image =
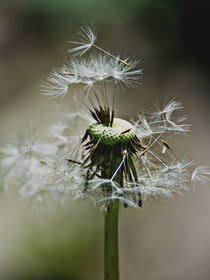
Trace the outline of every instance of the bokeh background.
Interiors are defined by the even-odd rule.
[[[35,126],[40,137],[45,133],[47,127],[58,119],[58,111],[71,111],[73,106],[70,99],[48,100],[40,96],[40,85],[52,67],[63,61],[68,54],[68,40],[75,36],[80,26],[86,23],[95,25],[101,46],[114,52],[119,51],[141,59],[144,70],[143,86],[118,94],[116,109],[119,116],[132,119],[141,110],[174,97],[182,101],[185,112],[188,116],[188,122],[192,123],[192,130],[189,136],[172,140],[175,149],[181,154],[187,154],[201,163],[210,164],[210,151],[209,147],[210,137],[209,125],[210,121],[209,108],[210,103],[209,92],[210,87],[209,76],[210,72],[209,13],[207,1],[169,0],[76,0],[0,0],[0,145],[10,142],[21,126]],[[0,279],[55,279],[86,280],[103,279],[103,215],[90,203],[68,201],[63,207],[54,208],[44,213],[35,213],[14,196],[0,192]],[[166,280],[206,280],[210,278],[210,187],[198,187],[172,203],[147,201],[142,210],[122,209],[120,215],[120,257],[121,279]]]

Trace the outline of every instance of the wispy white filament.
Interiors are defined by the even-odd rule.
[[[111,181],[113,181],[118,172],[122,166],[126,158],[126,155],[124,155],[122,160],[117,168],[111,178]]]
[[[129,66],[126,66],[116,59],[108,56],[105,54],[92,53],[88,57],[80,58],[73,58],[65,62],[65,64],[51,72],[48,77],[48,81],[42,85],[42,94],[50,97],[54,97],[65,96],[71,89],[71,93],[73,92],[77,95],[80,91],[72,87],[77,85],[87,89],[92,87],[103,81],[108,83],[113,82],[122,86],[129,87],[133,87],[139,83],[139,81],[142,77],[142,69],[137,69],[138,61],[134,60],[129,63]]]
[[[71,41],[69,42],[77,46],[70,49],[69,48],[69,52],[75,53],[75,55],[82,55],[86,52],[92,47],[96,40],[96,35],[94,31],[89,27],[91,26],[84,26],[86,27],[81,27],[80,37],[78,41]]]

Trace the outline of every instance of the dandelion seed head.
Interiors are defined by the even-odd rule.
[[[185,134],[189,132],[190,126],[185,123],[187,117],[179,115],[183,104],[173,99],[161,108],[157,106],[155,111],[144,111],[137,116],[137,120],[132,122],[115,117],[115,96],[122,87],[132,87],[138,85],[142,77],[143,70],[138,68],[139,61],[132,59],[121,59],[119,55],[115,55],[95,45],[96,35],[88,25],[84,28],[81,28],[81,35],[79,40],[72,43],[76,46],[69,51],[76,55],[67,60],[64,64],[54,69],[48,76],[48,80],[44,83],[42,93],[51,98],[63,96],[70,94],[88,109],[88,113],[80,109],[64,115],[58,122],[49,128],[46,137],[46,144],[41,143],[32,133],[25,137],[17,138],[14,145],[9,144],[0,149],[1,158],[0,163],[1,180],[5,189],[15,189],[23,199],[29,198],[42,204],[49,197],[62,202],[70,196],[74,199],[90,198],[103,209],[107,209],[115,200],[120,201],[124,207],[141,207],[147,199],[174,199],[176,194],[181,195],[190,189],[190,185],[209,182],[210,169],[203,165],[197,166],[190,160],[177,154],[169,142],[170,138],[179,133]],[[85,56],[81,56],[93,47],[94,51],[90,52]]]

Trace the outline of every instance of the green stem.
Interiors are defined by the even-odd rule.
[[[119,205],[119,201],[115,200],[108,209],[105,214],[105,220],[104,241],[104,280],[119,280],[119,267],[118,246],[118,223]]]
[[[104,280],[119,280],[119,266],[118,243],[118,227],[119,205],[119,200],[114,200],[109,204],[107,209],[105,213],[104,239]],[[108,164],[105,168],[103,176],[110,179],[122,160],[122,156],[117,155],[111,150]],[[121,168],[113,180],[122,187],[123,185],[123,172]],[[106,194],[109,195],[109,193]],[[108,190],[111,191],[113,190]]]

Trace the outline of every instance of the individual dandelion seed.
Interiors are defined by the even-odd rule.
[[[86,25],[88,26],[82,27],[81,28],[81,32],[79,33],[80,37],[81,38],[77,41],[71,41],[69,42],[79,46],[70,49],[69,52],[75,53],[75,55],[82,55],[88,51],[91,47],[93,47],[102,52],[119,61],[125,65],[128,66],[131,64],[126,61],[127,60],[123,60],[98,46],[98,45],[95,44],[96,40],[96,33],[92,30],[90,26]]]
[[[25,141],[21,140],[14,146],[10,146],[0,149],[2,155],[1,166],[1,179],[5,189],[10,187],[18,189],[22,198],[36,199],[40,204],[50,195],[61,203],[70,196],[74,199],[90,198],[104,210],[105,219],[104,280],[119,280],[118,251],[118,218],[120,205],[127,207],[141,208],[146,200],[151,198],[162,199],[171,199],[189,189],[190,185],[200,182],[207,182],[210,172],[206,166],[194,166],[193,162],[175,153],[169,139],[176,134],[185,134],[189,132],[189,125],[184,123],[186,117],[180,117],[181,103],[175,100],[171,100],[162,108],[139,114],[135,122],[115,117],[115,98],[122,86],[127,87],[137,86],[142,76],[142,69],[138,69],[137,60],[123,60],[115,56],[95,45],[97,35],[88,27],[82,30],[82,41],[73,43],[79,45],[70,51],[83,55],[88,50],[87,56],[74,57],[69,59],[60,67],[50,73],[48,80],[44,87],[44,95],[51,97],[60,97],[70,93],[83,105],[88,112],[88,116],[82,110],[67,114],[55,125],[48,130],[48,137],[50,144],[41,145],[37,138],[32,135]],[[27,165],[22,164],[24,158],[27,158]],[[94,52],[90,53],[93,48]]]

